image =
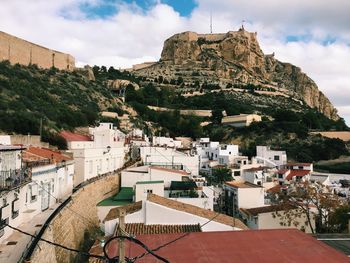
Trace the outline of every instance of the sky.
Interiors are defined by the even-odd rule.
[[[213,28],[214,33],[226,32],[230,30],[237,30],[243,22],[248,31],[257,32],[260,45],[265,54],[274,52],[277,59],[297,65],[317,83],[321,91],[330,99],[350,127],[350,0],[323,1],[319,0],[173,0],[7,0],[0,0],[0,30],[47,47],[72,54],[76,59],[78,65],[104,65],[124,68],[146,61],[159,60],[164,40],[176,33],[187,31],[194,31],[200,33],[210,33],[210,14],[212,14]]]

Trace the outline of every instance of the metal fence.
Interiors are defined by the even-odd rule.
[[[17,170],[1,171],[0,172],[0,191],[9,190],[11,190],[31,181],[31,177],[27,169],[15,169]]]

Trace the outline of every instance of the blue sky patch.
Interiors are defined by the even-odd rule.
[[[135,4],[139,7],[145,11],[149,10],[151,8],[156,4],[157,0],[104,0],[99,4],[95,5],[91,4],[87,4],[87,3],[80,5],[80,9],[86,16],[86,17],[90,19],[107,18],[114,15],[118,12],[118,4],[124,4],[122,3],[131,4]],[[166,4],[170,6],[177,12],[182,16],[189,16],[193,10],[197,5],[196,0],[162,0],[159,2]],[[62,16],[69,19],[69,12],[64,12],[68,10],[62,10]]]

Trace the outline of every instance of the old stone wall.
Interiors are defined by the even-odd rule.
[[[46,48],[27,41],[8,34],[0,31],[0,61],[9,60],[12,65],[18,63],[22,65],[36,64],[39,67],[48,69],[54,66],[55,67],[61,70],[73,70],[75,67],[75,58],[68,54]]]
[[[54,241],[56,243],[75,249],[79,249],[79,246],[84,239],[84,231],[87,230],[91,231],[100,225],[97,215],[97,209],[96,204],[102,200],[114,194],[118,191],[119,187],[120,174],[114,174],[100,179],[82,188],[73,194],[72,201],[68,204],[63,209],[53,220],[50,225],[46,230],[42,238]],[[32,255],[30,262],[40,263],[51,262],[49,263],[60,262],[71,262],[76,255],[76,253],[65,250],[61,248],[55,247],[44,242],[40,241],[33,254]]]

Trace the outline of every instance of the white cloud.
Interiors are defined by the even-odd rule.
[[[112,65],[116,67],[128,67],[139,62],[159,59],[162,47],[163,41],[175,33],[188,30],[200,32],[209,32],[210,10],[213,15],[213,27],[215,32],[223,32],[236,29],[240,26],[242,20],[247,20],[246,29],[257,32],[264,53],[275,52],[277,58],[299,66],[316,81],[320,88],[338,108],[341,115],[347,118],[350,125],[350,115],[348,111],[350,104],[350,17],[347,13],[350,9],[350,1],[346,0],[321,1],[317,0],[296,0],[292,1],[268,0],[263,1],[259,0],[250,1],[242,0],[197,0],[198,6],[192,13],[190,17],[182,17],[173,8],[158,1],[153,1],[154,5],[147,10],[143,10],[134,4],[127,4],[116,1],[118,13],[105,19],[97,18],[91,19],[78,8],[82,4],[88,4],[97,6],[105,0],[39,0],[33,1],[21,0],[2,0],[0,11],[0,30],[55,49],[70,53],[75,56],[80,65],[84,63]],[[298,42],[286,43],[287,35],[301,35],[307,38],[309,42]],[[324,46],[322,42],[332,40],[331,44]]]

